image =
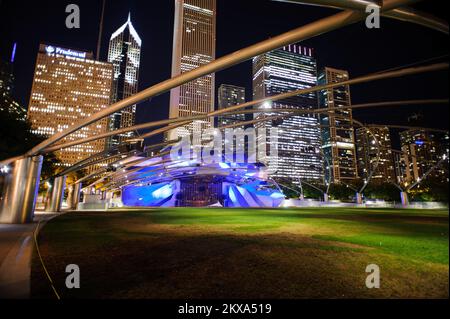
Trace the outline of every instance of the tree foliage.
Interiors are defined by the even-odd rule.
[[[19,114],[5,110],[0,110],[0,160],[22,155],[41,142],[45,140],[45,137],[33,133],[31,127],[31,123],[22,119]],[[56,173],[59,168],[60,170],[60,160],[53,154],[49,154],[45,156],[41,172],[41,179],[44,180],[49,178]]]
[[[415,201],[423,202],[428,201],[445,202],[449,203],[449,183],[443,182],[442,180],[434,178],[428,178],[424,180],[419,185],[412,189],[409,193],[410,200]]]
[[[20,155],[24,153],[39,143],[45,139],[38,135],[32,133],[30,123],[21,119],[18,114],[4,110],[0,110],[0,160],[2,160]]]

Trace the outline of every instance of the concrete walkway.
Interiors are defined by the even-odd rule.
[[[33,234],[39,220],[46,221],[57,215],[50,213],[36,213],[33,223],[21,225],[0,224],[0,299],[25,299],[30,297],[30,290],[31,260],[34,247],[34,241]]]

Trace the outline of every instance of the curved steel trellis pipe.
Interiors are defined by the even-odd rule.
[[[90,159],[104,156],[108,156],[108,153],[112,150],[103,151],[93,155],[89,158],[81,161],[75,164],[71,167],[64,171],[54,176],[54,177],[61,176],[74,172],[76,172],[87,167],[97,164],[99,162],[103,162],[107,160],[116,159],[116,157],[122,157],[117,160],[109,164],[109,166],[113,165],[128,158],[135,156],[140,156],[137,154],[147,154],[149,150],[160,148],[164,147],[168,145],[174,144],[180,141],[180,138],[175,140],[171,140],[166,142],[154,144],[146,146],[144,152],[138,152],[137,150],[133,150],[127,153],[120,153],[116,155],[111,156],[107,158],[103,158],[92,162],[88,161]],[[120,145],[128,145],[128,143],[124,143]],[[113,148],[114,149],[118,149],[118,146]]]
[[[408,126],[402,125],[382,125],[389,128],[398,129],[409,129],[424,130],[437,132],[444,133],[448,133],[449,131],[444,129],[440,129],[425,127]],[[372,124],[367,126],[370,127],[378,126],[380,125]]]
[[[186,120],[191,120],[204,119],[210,117],[224,114],[236,110],[241,110],[248,107],[260,104],[269,101],[273,102],[294,96],[317,92],[317,91],[326,90],[346,85],[358,84],[373,81],[390,78],[398,77],[426,72],[448,69],[448,63],[440,63],[426,66],[408,68],[380,73],[369,74],[369,75],[359,77],[345,81],[316,86],[311,88],[296,90],[265,98],[240,104],[209,113],[210,114],[195,117],[191,117],[173,120],[169,123],[174,123]],[[305,113],[313,113],[317,112],[320,113],[320,110],[305,110]],[[152,132],[142,135],[141,138],[145,138],[151,136]],[[174,126],[175,128],[182,125]],[[337,111],[339,108],[335,108]]]
[[[378,102],[364,103],[345,106],[335,107],[331,110],[335,111],[351,109],[351,110],[368,108],[377,107],[393,107],[411,105],[436,104],[448,104],[450,99],[419,99],[417,100],[388,101]],[[327,108],[320,108],[318,109],[313,109],[309,110],[305,109],[258,109],[257,111],[253,109],[228,112],[224,114],[222,114],[223,116],[240,114],[259,113],[268,113],[285,112],[289,112],[303,114],[310,114],[319,113]]]
[[[106,172],[107,170],[107,168],[102,168],[90,174],[77,180],[74,184],[80,183],[91,178],[95,176]],[[161,153],[153,156],[147,157],[146,157],[143,159],[139,159],[132,162],[127,163],[125,164],[135,163],[137,164],[138,163],[150,160],[151,159],[165,154]],[[121,159],[116,162],[120,162],[124,160],[125,159]],[[167,152],[165,153],[168,154]]]
[[[115,180],[122,178],[122,176],[133,176],[131,175],[149,166],[144,166],[128,171],[120,173],[122,174],[117,175],[117,171],[116,173],[111,173],[110,175],[106,176],[103,177],[95,181],[86,187],[91,187],[103,181],[108,178],[112,178],[110,179]],[[153,163],[152,162],[152,166],[156,165],[160,165],[165,163],[169,161],[168,160],[165,160]],[[108,183],[109,184],[113,183],[113,181]]]
[[[384,102],[367,103],[348,106],[336,107],[332,109],[324,108],[308,110],[304,109],[250,109],[228,112],[222,115],[248,114],[261,113],[284,113],[307,114],[311,114],[326,113],[332,111],[367,108],[374,107],[382,107],[425,104],[449,104],[449,99],[422,99],[420,100],[392,101]],[[143,135],[142,137],[145,138],[185,125],[186,121],[176,125],[170,126],[153,131]],[[252,124],[259,121],[257,120],[243,121],[238,125],[223,126],[218,129],[223,129]],[[277,119],[292,116],[292,114],[275,115],[270,119]],[[388,126],[392,128],[413,128],[411,127]],[[435,131],[445,131],[443,130],[428,128],[422,128],[425,129]]]
[[[416,24],[441,32],[448,34],[449,32],[448,22],[431,15],[408,7],[401,7],[381,14],[386,17]],[[378,5],[372,1],[364,0],[348,0],[344,1],[340,0],[273,0],[280,2],[285,2],[308,5],[313,5],[332,8],[365,11],[366,7],[370,5]]]

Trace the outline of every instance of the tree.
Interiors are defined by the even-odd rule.
[[[0,109],[0,160],[22,155],[41,142],[45,140],[45,137],[33,133],[30,122],[23,119],[20,114],[6,110],[8,109]],[[41,180],[47,179],[54,175],[61,167],[59,159],[53,153],[45,156],[41,172]]]
[[[343,201],[347,201],[352,200],[352,199],[355,195],[355,191],[350,188],[349,186],[342,184],[336,184],[334,183],[330,185],[329,194],[333,200],[334,199],[335,199]]]
[[[381,199],[387,201],[399,201],[399,190],[393,183],[377,182],[372,181],[365,189],[364,194],[367,199]]]
[[[19,114],[5,110],[0,110],[0,160],[3,160],[12,157],[18,156],[24,153],[39,143],[45,139],[38,135],[32,133],[31,124],[19,117]]]
[[[419,185],[414,188],[409,192],[410,200],[413,201],[420,201],[427,202],[425,201],[449,202],[449,184],[437,178],[430,177],[423,180]]]
[[[284,195],[288,198],[299,198],[301,192],[299,186],[294,184],[290,178],[280,178],[276,180],[278,184],[283,191]]]

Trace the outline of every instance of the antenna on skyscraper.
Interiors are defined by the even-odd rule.
[[[103,0],[102,8],[101,17],[99,28],[99,33],[97,46],[96,59],[99,60],[100,58],[101,42],[102,38],[103,26],[104,17],[105,5],[106,0]]]

